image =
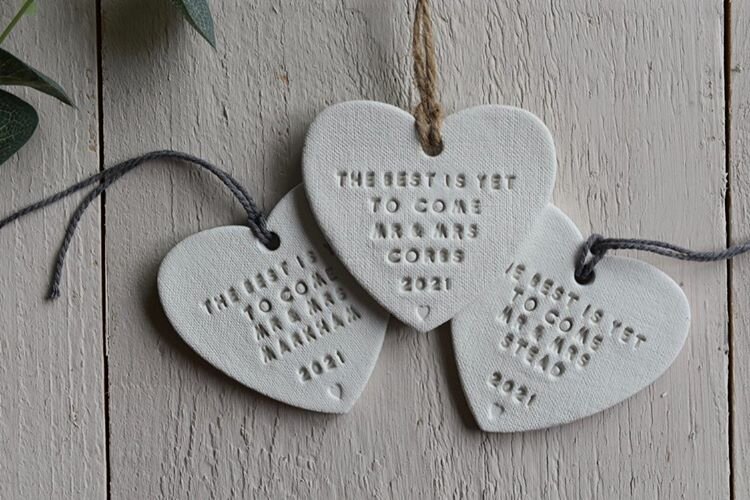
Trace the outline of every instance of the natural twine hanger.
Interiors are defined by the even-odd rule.
[[[417,0],[413,27],[412,48],[414,78],[421,100],[414,110],[416,129],[423,149],[428,155],[433,156],[439,155],[443,149],[443,143],[441,133],[444,115],[442,106],[439,101],[437,87],[438,75],[433,34],[433,27],[429,11],[429,0]]]
[[[418,136],[424,151],[431,156],[439,155],[444,147],[441,132],[444,116],[442,105],[439,101],[437,88],[438,74],[432,23],[429,10],[429,0],[417,0],[413,27],[412,48],[414,78],[420,97],[420,102],[413,111]],[[595,276],[594,269],[608,251],[624,249],[645,251],[685,261],[708,262],[727,260],[750,251],[750,241],[717,251],[693,251],[664,242],[641,239],[605,238],[597,234],[592,234],[582,246],[577,257],[575,267],[575,279],[583,285],[592,282]]]
[[[207,170],[220,179],[229,189],[245,210],[247,215],[247,225],[259,241],[273,251],[281,245],[278,235],[267,228],[265,216],[256,206],[244,188],[229,174],[202,159],[183,153],[168,150],[151,152],[125,161],[79,182],[64,190],[21,209],[0,221],[1,229],[22,217],[59,201],[91,185],[100,183],[84,197],[71,217],[55,262],[48,298],[55,299],[60,295],[59,287],[66,255],[79,222],[87,207],[110,186],[129,172],[152,160],[174,160],[189,163]],[[438,76],[433,35],[433,28],[429,12],[429,0],[417,0],[413,30],[412,48],[415,82],[420,95],[420,102],[414,110],[415,123],[420,142],[425,152],[433,156],[440,154],[444,147],[441,132],[444,116],[442,106],[438,100],[437,83]],[[594,233],[582,244],[576,259],[574,276],[577,282],[585,285],[595,280],[595,267],[603,259],[607,252],[621,249],[640,250],[686,261],[711,262],[729,259],[750,252],[750,241],[717,251],[694,251],[659,241],[639,239],[606,238]]]

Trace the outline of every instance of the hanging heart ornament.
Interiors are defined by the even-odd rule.
[[[575,260],[584,240],[577,228],[561,211],[549,205],[534,231],[514,258],[498,263],[505,275],[453,320],[451,326],[458,367],[465,393],[480,428],[486,431],[514,432],[542,428],[570,422],[596,413],[620,402],[652,383],[672,364],[686,340],[690,319],[689,305],[682,289],[663,272],[643,262],[619,257],[606,257],[597,265],[593,282],[579,285],[574,278]]]
[[[496,265],[509,260],[529,233],[551,196],[556,168],[555,152],[551,135],[539,118],[521,109],[498,106],[478,106],[447,117],[442,129],[444,150],[434,158],[425,154],[416,135],[414,118],[403,110],[379,102],[355,101],[335,105],[322,112],[309,129],[303,156],[304,185],[316,218],[331,246],[355,278],[381,305],[400,320],[420,331],[428,331],[447,321],[501,277],[504,270]]]
[[[280,247],[274,251],[264,247],[246,226],[222,227],[201,232],[187,238],[170,251],[161,265],[158,280],[159,295],[168,318],[182,338],[199,354],[217,368],[246,386],[275,399],[294,406],[320,412],[343,413],[350,409],[361,393],[374,367],[384,339],[388,315],[365,294],[332,254],[312,219],[303,189],[297,187],[281,200],[268,219],[268,227],[280,237]]]

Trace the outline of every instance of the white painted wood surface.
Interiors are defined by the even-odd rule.
[[[102,498],[106,493],[106,436],[105,431],[101,232],[99,207],[93,207],[82,222],[78,235],[74,238],[62,283],[64,296],[54,304],[44,300],[54,254],[59,246],[65,223],[77,204],[72,199],[0,231],[0,450],[0,499],[64,498]],[[96,19],[96,2],[92,0],[72,0],[64,2],[46,2],[36,15],[24,18],[2,47],[18,55],[62,84],[76,103],[76,110],[34,90],[10,89],[34,105],[41,121],[35,135],[21,152],[0,168],[0,214],[4,215],[99,170],[99,142]],[[14,1],[0,4],[0,18],[4,26],[20,6]]]
[[[51,261],[73,201],[0,232],[0,445],[13,452],[0,454],[0,498],[60,497],[115,498],[480,498],[727,498],[748,491],[748,453],[747,332],[750,312],[743,302],[748,260],[733,265],[733,341],[730,345],[727,265],[691,265],[643,255],[683,285],[694,314],[688,343],[673,367],[657,383],[621,405],[572,425],[527,434],[491,435],[477,431],[461,391],[447,328],[421,335],[393,322],[371,382],[350,415],[336,417],[312,414],[284,406],[241,387],[198,358],[172,331],[158,303],[155,271],[172,244],[199,230],[241,221],[241,211],[215,180],[179,166],[155,165],[123,180],[107,195],[103,224],[95,207],[87,216],[68,263],[62,301],[51,306],[42,300]],[[0,168],[0,209],[6,212],[98,169],[98,126],[103,126],[104,164],[160,147],[184,150],[213,160],[239,178],[267,210],[300,180],[300,155],[306,128],[317,113],[331,103],[354,98],[378,99],[406,108],[414,104],[408,50],[412,2],[237,0],[213,2],[219,48],[214,51],[179,19],[168,2],[101,0],[102,116],[97,122],[96,1],[78,0],[41,7],[39,17],[27,19],[8,45],[66,84],[80,106],[76,112],[25,91],[42,112],[42,128],[18,158]],[[724,4],[722,0],[491,2],[433,1],[444,103],[450,112],[483,102],[521,106],[539,115],[551,129],[558,147],[559,170],[555,200],[586,232],[651,237],[699,248],[719,248],[726,242],[725,173]],[[733,72],[732,225],[735,238],[749,238],[750,188],[743,176],[748,131],[740,116],[750,107],[744,72]],[[735,33],[741,33],[747,7],[733,1]],[[747,39],[736,35],[734,66],[747,56]],[[99,266],[103,237],[105,272]],[[728,384],[731,355],[734,384]],[[102,310],[102,275],[106,299]]]
[[[750,240],[750,36],[746,28],[750,18],[750,2],[735,1],[732,5],[732,19],[731,97],[730,185],[731,213],[732,217],[731,234],[733,242]],[[734,489],[739,499],[750,492],[750,397],[750,336],[750,304],[747,299],[750,294],[750,262],[746,259],[738,259],[731,264],[731,313],[732,325],[730,351],[732,361],[731,384],[731,420],[733,425],[732,442],[733,461],[732,468]]]

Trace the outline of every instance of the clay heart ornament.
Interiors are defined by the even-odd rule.
[[[575,260],[583,239],[575,225],[557,208],[549,206],[530,236],[514,258],[497,264],[505,274],[479,298],[453,319],[451,326],[458,367],[465,393],[480,428],[486,431],[512,432],[536,429],[567,423],[596,413],[620,402],[652,383],[672,364],[686,340],[690,319],[689,305],[681,288],[664,273],[646,263],[622,257],[606,257],[597,265],[594,280],[586,285],[578,284],[574,277]]]
[[[384,339],[388,315],[364,293],[331,253],[312,218],[303,190],[298,186],[281,200],[268,218],[268,227],[280,237],[280,247],[273,251],[265,248],[245,226],[220,227],[192,235],[172,249],[161,264],[158,280],[159,295],[168,318],[182,338],[200,355],[217,368],[246,386],[284,403],[319,412],[346,413],[358,398],[374,367]]]
[[[382,103],[357,101],[334,105],[319,115],[308,131],[303,157],[304,184],[314,215],[337,255],[362,286],[386,309],[404,323],[425,332],[449,320],[503,274],[496,262],[510,260],[551,198],[556,168],[555,151],[550,133],[539,119],[521,109],[498,106],[479,106],[447,117],[442,130],[444,150],[434,158],[424,153],[415,132],[414,117],[402,110]]]

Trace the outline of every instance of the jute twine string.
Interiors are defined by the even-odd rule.
[[[414,80],[420,96],[420,101],[414,110],[416,129],[423,151],[432,156],[440,155],[444,147],[441,132],[444,116],[442,106],[438,99],[437,82],[438,78],[433,29],[429,8],[429,0],[417,0],[414,19],[412,45]],[[710,262],[725,260],[750,252],[750,241],[717,251],[695,251],[659,241],[639,239],[607,238],[594,234],[582,246],[576,259],[575,278],[581,284],[590,283],[594,278],[594,269],[609,251],[624,249],[639,250],[687,261]]]
[[[429,0],[417,0],[413,29],[412,47],[414,80],[420,96],[420,101],[413,112],[419,139],[424,151],[431,156],[437,156],[443,149],[443,143],[441,132],[444,117],[443,110],[438,98],[437,82],[438,78],[433,31],[433,27],[429,11]]]

